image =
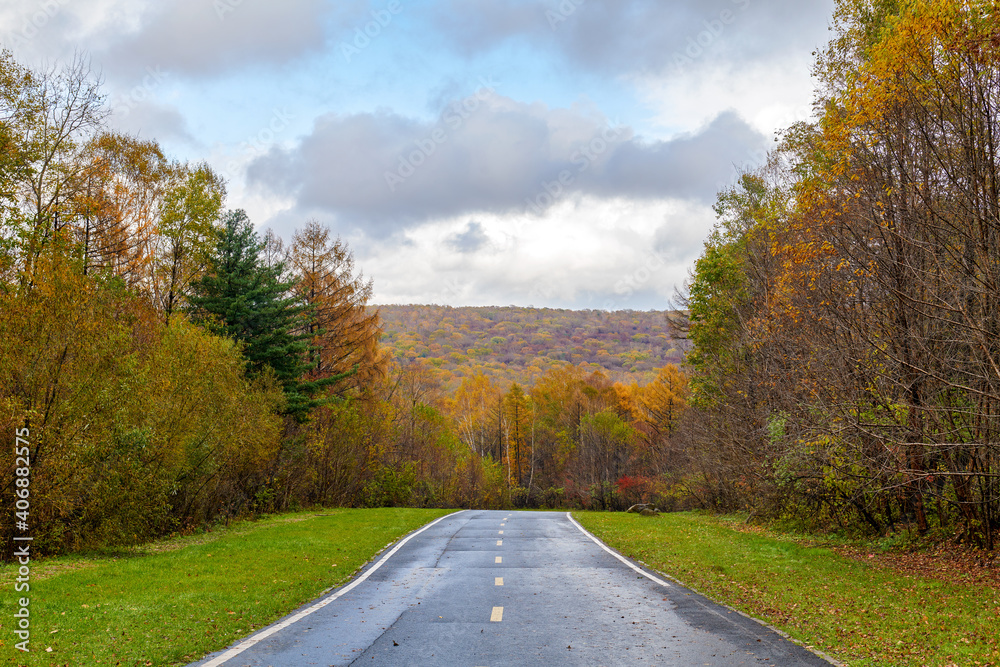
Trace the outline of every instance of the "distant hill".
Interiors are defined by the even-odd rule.
[[[552,367],[567,364],[604,368],[612,379],[643,384],[655,377],[656,371],[668,363],[680,363],[683,358],[682,344],[671,339],[665,312],[573,310],[508,307],[454,307],[427,305],[379,305],[384,329],[382,342],[398,359],[423,359],[439,369],[446,385],[452,388],[460,383],[462,378],[481,371],[505,385],[515,381],[527,386]]]

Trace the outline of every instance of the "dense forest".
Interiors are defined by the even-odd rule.
[[[746,507],[758,512],[877,534],[900,527],[993,548],[1000,521],[1000,180],[1000,16],[993,1],[839,1],[830,45],[816,55],[816,120],[787,128],[767,165],[747,173],[718,199],[719,222],[697,264],[689,290],[692,406],[684,427],[691,462],[689,472],[706,499],[719,508]]]
[[[445,387],[454,388],[465,378],[481,373],[502,384],[514,382],[524,385],[532,384],[549,370],[567,365],[583,366],[592,371],[602,369],[612,380],[645,384],[654,379],[659,369],[668,364],[678,365],[684,361],[684,342],[672,340],[666,314],[662,312],[573,310],[508,307],[466,307],[386,305],[379,307],[384,332],[382,343],[397,358],[404,361],[416,359],[425,360],[438,370]]]
[[[783,130],[766,164],[746,171],[717,198],[718,219],[676,311],[605,313],[526,309],[369,306],[374,286],[357,271],[350,248],[319,221],[304,221],[290,240],[259,232],[243,211],[227,206],[226,184],[207,164],[173,162],[156,142],[110,131],[105,96],[82,61],[37,73],[0,54],[0,440],[5,441],[0,467],[4,503],[0,536],[9,541],[19,521],[28,525],[39,553],[131,544],[237,517],[305,506],[580,507],[617,510],[643,500],[667,508],[700,507],[796,520],[814,528],[877,534],[899,529],[993,548],[1000,519],[1000,66],[1000,16],[991,2],[939,0],[838,0],[829,47],[817,52],[815,118]]]

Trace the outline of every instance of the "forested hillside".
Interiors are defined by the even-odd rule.
[[[465,377],[481,373],[505,385],[514,381],[528,386],[550,369],[568,365],[583,365],[591,370],[602,369],[613,380],[646,384],[656,376],[657,371],[668,363],[679,364],[683,358],[683,341],[671,340],[666,314],[662,312],[621,311],[615,312],[509,307],[453,307],[429,305],[379,306],[384,332],[382,342],[396,358],[404,361],[418,359],[425,360],[438,370],[445,385],[454,387]]]
[[[831,44],[816,57],[818,119],[788,128],[766,166],[749,172],[718,198],[719,223],[697,264],[689,295],[693,407],[687,422],[692,475],[711,504],[876,534],[904,526],[919,534],[952,537],[993,549],[1000,522],[1000,155],[1000,16],[993,1],[838,2]]]

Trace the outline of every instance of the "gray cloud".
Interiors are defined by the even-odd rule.
[[[474,253],[489,242],[489,236],[485,233],[482,223],[469,221],[464,231],[453,234],[446,239],[446,244],[450,247],[458,252],[465,254]]]
[[[704,52],[723,48],[739,58],[773,57],[776,53],[811,46],[826,40],[825,30],[834,0],[575,0],[546,0],[541,3],[524,0],[447,0],[433,15],[434,24],[461,54],[471,55],[491,50],[508,41],[519,40],[563,53],[573,64],[597,71],[626,73],[645,72],[660,73],[691,53],[696,61]]]
[[[431,219],[480,212],[528,212],[539,214],[563,198],[577,194],[654,199],[673,198],[712,202],[719,187],[732,179],[734,165],[748,162],[766,146],[766,140],[733,112],[724,113],[697,133],[666,141],[643,141],[625,127],[613,127],[602,119],[571,109],[552,109],[540,104],[526,104],[483,91],[444,111],[436,123],[420,122],[388,112],[324,116],[317,120],[311,133],[292,149],[273,149],[250,164],[247,175],[250,187],[261,187],[294,199],[299,209],[326,212],[349,224],[362,224],[378,234],[397,230]]]
[[[72,30],[77,21],[72,11],[67,6],[69,0],[49,0],[45,2],[34,2],[30,0],[6,0],[0,7],[0,40],[5,48],[11,48],[20,61],[35,64],[39,61],[46,61],[54,57],[67,59],[73,55],[73,50],[67,43],[66,37]]]
[[[594,183],[596,192],[607,195],[629,195],[641,197],[651,197],[668,194],[672,196],[709,202],[713,201],[720,186],[732,179],[733,168],[755,161],[764,149],[765,139],[734,112],[725,112],[696,134],[683,136],[668,142],[650,142],[632,141],[626,142],[612,152],[603,168],[601,178]]]
[[[267,0],[161,0],[146,5],[137,27],[122,37],[106,36],[106,50],[101,54],[111,70],[125,72],[151,65],[191,75],[216,74],[260,64],[281,64],[323,49],[329,32],[338,31],[362,19],[367,3],[355,0],[332,3],[322,0],[299,0],[289,3],[279,3]]]
[[[124,98],[116,99],[112,98],[112,116],[110,120],[111,125],[120,131],[162,141],[169,140],[195,145],[195,139],[190,133],[183,115],[175,107],[164,105],[151,101],[143,101],[132,103],[123,102]]]
[[[80,47],[91,53],[113,79],[140,79],[149,67],[192,76],[218,75],[262,65],[282,65],[305,55],[323,51],[330,36],[348,33],[372,18],[366,0],[298,0],[282,3],[266,0],[6,0],[0,7],[0,39],[20,57],[36,62],[68,58]]]

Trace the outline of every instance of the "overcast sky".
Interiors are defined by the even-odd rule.
[[[105,81],[117,128],[158,140],[173,158],[208,162],[228,180],[230,208],[245,208],[259,228],[270,227],[286,238],[309,218],[327,224],[348,242],[366,276],[375,279],[376,303],[426,303],[616,309],[665,309],[696,259],[714,220],[711,207],[718,189],[732,183],[738,167],[756,164],[773,142],[774,131],[810,115],[812,51],[825,43],[834,0],[113,0],[4,0],[0,7],[0,39],[21,63],[35,67],[71,59],[75,50],[86,53]]]

